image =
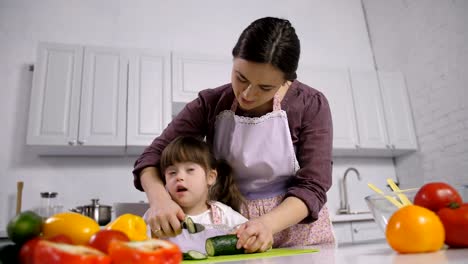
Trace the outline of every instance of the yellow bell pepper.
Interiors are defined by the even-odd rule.
[[[57,235],[65,235],[69,236],[72,240],[74,244],[81,245],[85,245],[89,242],[90,237],[100,230],[100,226],[95,220],[91,218],[78,213],[70,212],[64,212],[53,215],[45,220],[44,224],[43,222],[42,233],[43,237],[47,239],[53,237]]]
[[[124,232],[128,236],[130,240],[135,241],[141,241],[149,239],[147,235],[147,228],[146,223],[142,217],[136,215],[130,214],[123,214],[107,225],[106,225],[105,229],[114,230],[118,230]]]

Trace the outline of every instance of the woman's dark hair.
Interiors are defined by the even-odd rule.
[[[260,63],[269,63],[283,72],[286,80],[295,80],[297,77],[296,72],[298,65],[300,54],[300,42],[291,24],[288,20],[271,17],[265,17],[254,21],[242,32],[232,52],[233,58],[241,58],[250,61]]]
[[[175,139],[163,150],[160,162],[161,175],[164,175],[164,173],[168,167],[180,162],[193,162],[199,164],[207,172],[212,169],[217,169],[217,179],[215,184],[209,189],[209,199],[219,201],[233,208],[234,210],[239,211],[244,200],[232,176],[232,170],[228,163],[224,161],[217,161],[211,151],[207,143],[194,137],[186,136],[182,136]],[[161,178],[165,181],[164,177]]]

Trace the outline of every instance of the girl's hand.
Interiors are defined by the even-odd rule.
[[[253,219],[239,226],[235,233],[238,237],[237,248],[244,248],[246,253],[263,252],[267,251],[272,247],[273,241],[273,234],[271,229],[264,223],[258,219]]]
[[[156,237],[161,238],[173,237],[181,233],[181,221],[185,218],[185,214],[179,205],[172,200],[168,200],[161,206],[155,207],[151,206],[147,213],[147,220],[151,228],[151,231]]]

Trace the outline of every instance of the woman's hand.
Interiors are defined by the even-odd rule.
[[[175,236],[181,233],[181,221],[184,219],[185,215],[180,206],[172,200],[170,196],[167,192],[161,180],[158,170],[154,167],[147,167],[141,171],[140,176],[141,184],[148,198],[150,209],[147,211],[146,220],[149,224],[151,228],[151,233],[160,238],[171,237]]]
[[[163,238],[172,237],[181,234],[181,221],[184,219],[185,215],[183,211],[179,205],[172,200],[168,200],[161,206],[153,206],[148,210],[147,215],[147,221],[150,225],[152,234],[159,238]]]
[[[246,253],[263,252],[267,251],[272,247],[273,241],[273,233],[271,228],[269,228],[267,224],[263,222],[259,219],[253,219],[239,226],[239,227],[235,232],[238,238],[237,248],[244,248]]]

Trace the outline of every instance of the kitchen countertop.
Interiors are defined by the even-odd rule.
[[[308,254],[269,258],[245,260],[241,261],[222,262],[232,264],[282,264],[286,263],[291,264],[315,263],[326,264],[340,264],[344,263],[361,264],[375,263],[382,264],[423,264],[468,263],[468,249],[449,249],[431,253],[415,254],[399,254],[392,250],[384,241],[380,243],[362,244],[345,246],[337,248],[333,245],[320,245],[312,247],[320,250],[319,252]]]
[[[345,263],[360,264],[374,263],[383,264],[438,264],[455,263],[464,264],[468,263],[468,249],[447,249],[431,253],[413,254],[399,254],[394,251],[384,242],[368,244],[359,244],[344,246],[336,248],[335,245],[320,245],[309,247],[320,250],[316,253],[296,255],[280,257],[246,260],[240,261],[222,262],[232,264],[282,264],[286,263],[291,264],[315,263],[326,264],[341,264]],[[5,239],[0,239],[0,244],[12,243]]]

